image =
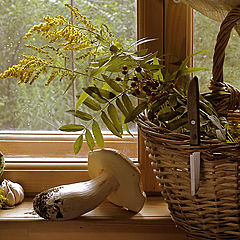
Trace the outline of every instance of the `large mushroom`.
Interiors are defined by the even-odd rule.
[[[140,181],[140,172],[136,166],[125,156],[124,156],[115,150],[109,149],[102,149],[89,152],[88,159],[88,169],[89,175],[92,179],[88,181],[55,187],[40,193],[36,195],[33,201],[33,206],[36,213],[45,219],[56,220],[67,220],[76,218],[94,209],[107,198],[110,202],[133,212],[139,212],[142,208],[146,198],[145,193],[141,190]]]

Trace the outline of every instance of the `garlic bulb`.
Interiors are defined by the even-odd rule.
[[[7,199],[6,204],[9,206],[13,206],[22,202],[24,198],[24,191],[21,185],[17,183],[12,182],[9,180],[4,179],[1,185],[1,186],[4,190],[4,197],[8,198]]]

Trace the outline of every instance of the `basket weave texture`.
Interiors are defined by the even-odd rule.
[[[189,136],[184,134],[174,133],[164,128],[157,126],[148,119],[146,114],[141,114],[138,119],[138,125],[146,141],[146,148],[152,161],[152,165],[161,189],[161,193],[167,202],[172,217],[176,224],[187,232],[187,236],[191,239],[232,239],[230,240],[240,239],[240,143],[224,143],[214,139],[210,140],[202,140],[200,146],[191,146]],[[216,107],[220,113],[226,114],[230,111],[239,107],[239,92],[230,85],[223,82],[223,65],[225,54],[225,50],[233,27],[240,18],[240,8],[236,8],[231,11],[222,23],[218,37],[215,50],[213,72],[213,78],[211,81],[211,88],[213,91],[221,89],[231,92],[233,96],[222,97],[216,101]],[[200,186],[197,195],[192,196],[190,190],[190,154],[194,152],[201,152],[201,163]],[[230,113],[235,122],[239,114]]]

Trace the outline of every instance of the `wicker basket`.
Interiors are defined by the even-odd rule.
[[[139,115],[138,124],[143,135],[146,140],[146,147],[152,161],[152,165],[161,189],[161,192],[167,203],[173,219],[178,226],[185,230],[190,239],[240,239],[240,147],[239,143],[222,143],[216,140],[202,141],[200,146],[190,146],[189,136],[172,132],[156,125],[149,121],[146,115]],[[240,18],[240,8],[231,11],[223,22],[221,26],[216,45],[214,57],[213,76],[211,83],[211,90],[226,89],[232,93],[232,97],[218,99],[216,102],[216,107],[218,111],[225,114],[229,111],[239,107],[239,95],[238,91],[228,84],[223,83],[223,66],[225,51],[230,35],[230,33],[235,24]],[[190,192],[190,172],[189,157],[191,153],[196,151],[201,151],[201,166],[200,187],[197,195],[192,196]],[[239,114],[231,114],[232,120],[236,122]]]

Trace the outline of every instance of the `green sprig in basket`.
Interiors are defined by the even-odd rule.
[[[187,232],[189,239],[240,239],[240,147],[239,143],[227,143],[212,139],[210,140],[201,140],[200,146],[191,146],[189,136],[184,134],[174,133],[164,128],[157,126],[148,119],[147,115],[141,114],[138,120],[138,125],[146,141],[146,148],[152,161],[152,165],[163,196],[168,204],[169,209],[176,224]],[[218,91],[223,91],[232,93],[217,97],[212,102],[220,115],[230,115],[230,119],[236,123],[240,114],[232,111],[239,108],[240,98],[239,91],[230,85],[223,82],[223,66],[225,54],[225,50],[233,27],[240,18],[240,8],[236,8],[229,12],[222,24],[218,35],[213,62],[213,76],[210,89],[214,92],[207,97],[215,96]],[[194,152],[201,152],[201,165],[200,186],[197,195],[192,196],[190,190],[190,154]]]

